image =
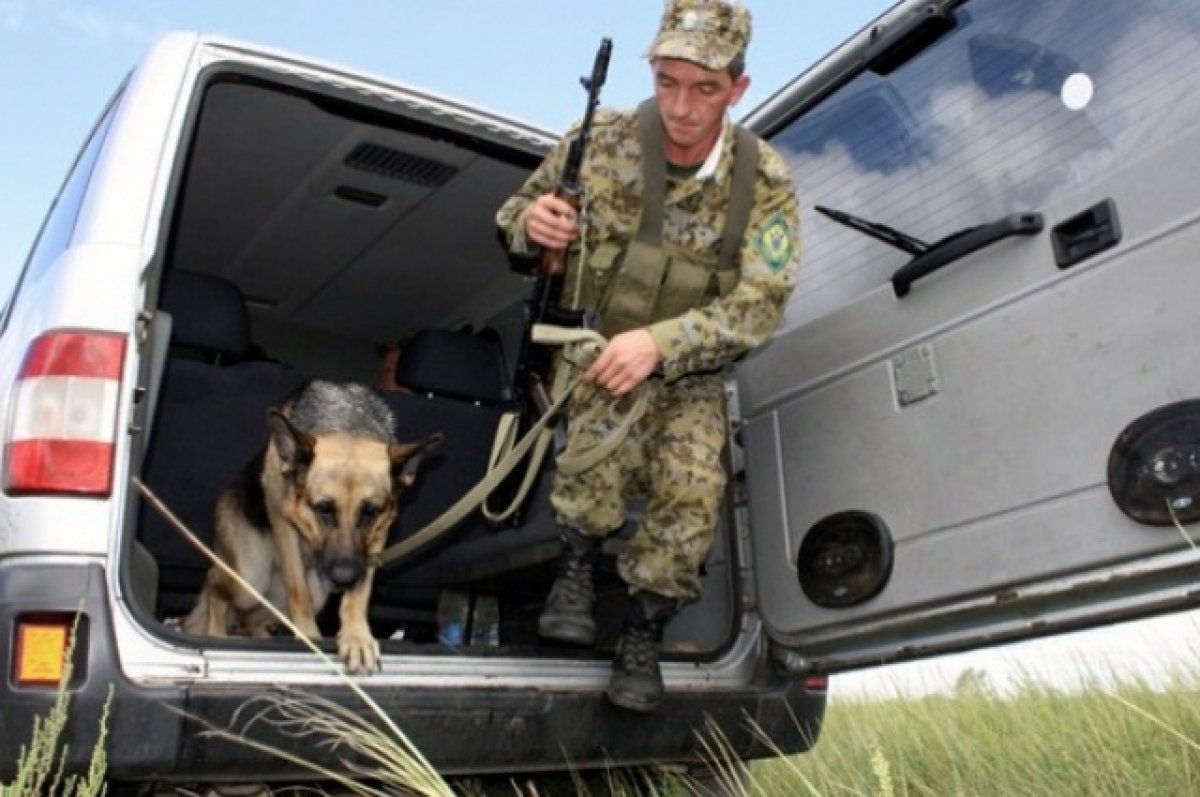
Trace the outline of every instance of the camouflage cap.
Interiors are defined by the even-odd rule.
[[[724,70],[748,44],[751,36],[751,17],[747,8],[735,0],[668,0],[662,16],[658,33],[647,54],[651,58],[676,58],[691,61],[713,71]]]

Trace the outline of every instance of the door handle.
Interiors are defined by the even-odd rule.
[[[1066,269],[1118,244],[1122,236],[1116,205],[1112,199],[1107,199],[1053,227],[1051,236],[1057,264],[1060,269]]]

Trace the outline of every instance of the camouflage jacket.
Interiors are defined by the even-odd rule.
[[[799,258],[799,211],[789,169],[778,153],[760,141],[753,207],[741,248],[739,280],[733,290],[679,316],[650,324],[648,329],[660,351],[664,376],[670,381],[689,373],[710,371],[726,365],[766,340],[778,324],[796,280]],[[579,254],[589,257],[603,243],[627,244],[637,232],[641,195],[641,160],[636,109],[620,112],[600,108],[595,114],[591,141],[581,169],[582,198],[581,239],[569,254],[563,298],[569,305],[573,286],[579,278]],[[710,177],[668,178],[663,233],[664,242],[715,259],[720,246],[732,179],[734,130],[727,124],[717,168]],[[531,254],[533,247],[525,238],[525,217],[536,197],[554,190],[565,163],[569,143],[579,129],[576,124],[520,189],[498,210],[497,221],[515,254]]]

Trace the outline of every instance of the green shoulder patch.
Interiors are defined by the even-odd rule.
[[[792,237],[787,223],[782,215],[778,214],[767,223],[758,236],[757,245],[768,267],[774,272],[778,271],[791,260],[793,253]]]

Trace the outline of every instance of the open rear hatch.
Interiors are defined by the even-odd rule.
[[[513,268],[495,230],[494,213],[539,162],[552,137],[433,97],[394,89],[365,92],[277,74],[266,68],[225,63],[210,68],[198,97],[186,162],[178,165],[173,217],[161,259],[161,285],[154,326],[162,363],[149,378],[155,415],[147,429],[143,480],[199,537],[212,544],[215,499],[266,442],[266,410],[310,378],[373,383],[384,347],[401,343],[395,377],[408,390],[382,394],[397,418],[397,438],[408,442],[440,431],[446,442],[423,466],[416,485],[406,494],[390,542],[408,538],[444,512],[483,477],[505,416],[532,417],[518,379],[526,352],[526,305],[532,281]],[[601,559],[598,653],[541,648],[534,623],[554,574],[559,545],[548,501],[550,457],[515,516],[493,523],[476,509],[432,544],[377,574],[370,613],[373,634],[394,652],[607,656],[619,630],[625,597],[609,556]],[[153,562],[143,609],[169,632],[193,606],[209,563],[153,508],[142,504],[135,537]],[[730,644],[736,624],[731,548],[720,543],[707,566],[705,600],[674,623],[670,644],[682,655],[708,657]],[[498,511],[508,503],[521,468],[490,502]],[[324,634],[337,631],[336,599],[320,617]],[[226,645],[254,649],[290,641],[230,639]]]

